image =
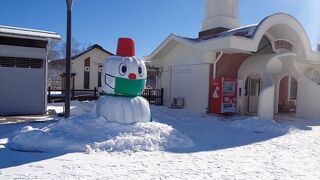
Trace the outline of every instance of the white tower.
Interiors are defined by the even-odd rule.
[[[240,23],[238,17],[238,0],[205,0],[205,19],[202,24],[202,31],[205,31],[217,28],[221,28],[232,29],[236,28],[240,26]]]

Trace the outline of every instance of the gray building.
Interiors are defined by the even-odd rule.
[[[4,26],[0,26],[0,115],[13,115],[36,114],[42,114],[46,111],[47,105],[46,95],[47,83],[47,54],[50,41],[56,41],[60,40],[60,35],[56,33],[52,32]]]

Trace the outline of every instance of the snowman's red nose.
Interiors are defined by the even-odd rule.
[[[136,74],[132,73],[131,72],[128,76],[129,79],[136,79]]]

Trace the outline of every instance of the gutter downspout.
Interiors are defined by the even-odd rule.
[[[172,98],[171,100],[172,90],[172,70],[173,66],[170,66],[170,79],[169,84],[170,82],[169,96],[170,104],[172,100]]]
[[[213,67],[214,65],[213,70],[213,77],[211,78],[215,79],[216,77],[216,65],[221,58],[224,53],[225,52],[221,51],[216,55],[219,55],[215,58],[217,59],[213,62]]]
[[[49,38],[48,37],[47,42],[46,50],[45,59],[44,76],[45,76],[44,81],[44,89],[45,87],[44,95],[45,99],[44,97],[44,108],[45,112],[44,113],[48,112],[47,111],[47,103],[48,103],[47,101],[48,97],[47,99],[48,93],[47,95],[48,85],[48,57],[51,43],[51,39]]]
[[[209,89],[208,100],[207,113],[210,113],[211,109],[211,102],[210,102],[212,90],[211,87],[212,89],[212,79],[215,79],[216,77],[216,65],[217,63],[221,58],[224,53],[221,50],[215,60],[213,60],[213,64],[211,66],[210,64],[209,80]]]

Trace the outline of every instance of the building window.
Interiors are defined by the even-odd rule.
[[[286,40],[278,39],[280,40],[277,40],[273,41],[273,45],[276,52],[291,52],[293,51],[293,47],[294,47],[292,43]]]
[[[103,66],[101,65],[99,65],[98,70],[98,87],[102,87],[101,82],[101,78]]]
[[[274,53],[273,49],[272,44],[266,36],[263,36],[259,44],[258,49],[256,53],[257,54],[270,54]]]
[[[84,89],[89,89],[90,87],[90,57],[88,58],[86,58],[84,62]]]

